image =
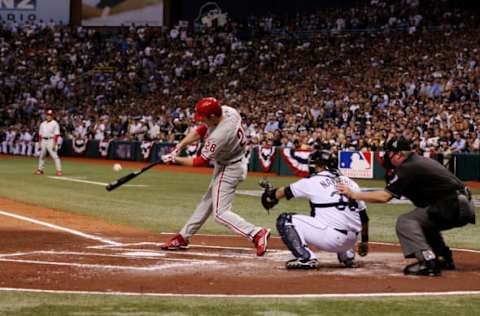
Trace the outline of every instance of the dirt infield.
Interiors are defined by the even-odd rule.
[[[320,253],[322,268],[316,271],[286,271],[283,263],[291,257],[278,238],[272,238],[270,250],[265,257],[257,258],[249,241],[231,236],[196,236],[189,250],[173,252],[159,250],[159,243],[169,236],[111,224],[90,218],[20,203],[0,198],[0,228],[3,232],[0,250],[0,287],[74,291],[198,294],[309,294],[344,293],[373,293],[467,291],[480,290],[480,251],[455,251],[454,256],[459,270],[445,272],[440,278],[408,277],[402,275],[401,268],[406,263],[400,254],[398,246],[373,244],[369,256],[359,259],[359,267],[352,269],[340,267],[334,254]]]

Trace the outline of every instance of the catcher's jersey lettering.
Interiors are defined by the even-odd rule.
[[[209,128],[206,141],[201,153],[203,158],[216,161],[223,164],[227,164],[243,157],[245,152],[245,145],[244,132],[241,126],[241,117],[235,109],[227,106],[222,106],[224,119],[216,126],[212,128]]]
[[[349,200],[342,195],[340,195],[336,189],[336,182],[340,181],[349,185],[352,190],[356,191],[360,190],[359,186],[352,180],[344,176],[336,177],[328,171],[323,171],[308,178],[302,179],[290,185],[291,190],[295,198],[303,197],[309,199],[312,204],[322,204],[337,203],[346,204]],[[315,211],[315,218],[329,226],[355,232],[360,232],[362,228],[359,211],[367,208],[363,201],[356,201],[357,204],[354,203],[348,206],[344,205],[316,208]]]

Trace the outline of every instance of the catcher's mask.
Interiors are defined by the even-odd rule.
[[[383,161],[384,161],[383,165],[385,169],[393,169],[396,167],[392,164],[389,153],[397,153],[403,151],[410,151],[411,149],[411,142],[404,137],[402,136],[398,138],[395,137],[391,139],[385,144],[384,149],[385,153],[383,157]]]
[[[314,175],[317,166],[323,166],[327,170],[333,173],[338,174],[338,158],[329,151],[325,150],[315,150],[310,154],[308,159],[309,173]]]

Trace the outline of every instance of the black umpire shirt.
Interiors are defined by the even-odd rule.
[[[432,205],[448,196],[453,194],[458,190],[462,190],[465,184],[438,162],[432,159],[423,157],[413,153],[411,153],[409,157],[400,165],[395,168],[395,174],[386,187],[385,190],[391,193],[396,198],[404,196],[411,200],[416,207],[425,207]]]

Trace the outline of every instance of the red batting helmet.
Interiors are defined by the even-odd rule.
[[[218,100],[212,97],[205,97],[207,98],[203,98],[196,103],[195,112],[195,120],[200,121],[205,119],[203,118],[213,115],[217,116],[221,116],[222,114],[222,110],[220,104]]]

